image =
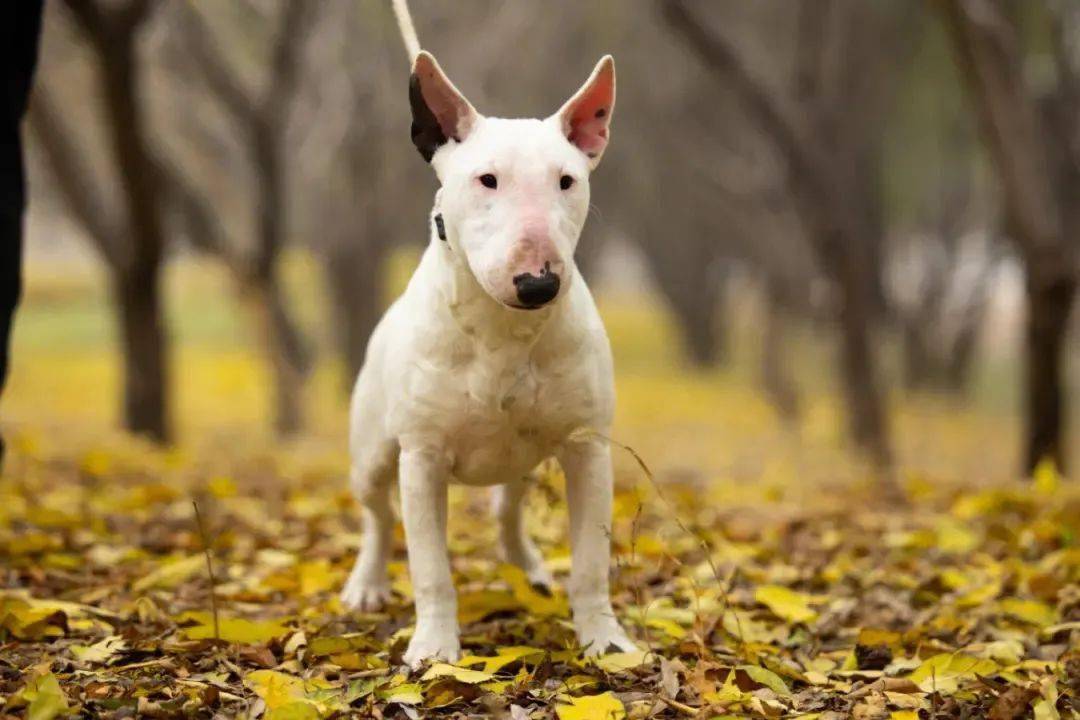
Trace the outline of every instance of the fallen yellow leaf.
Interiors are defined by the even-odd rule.
[[[612,653],[598,657],[594,661],[596,666],[605,671],[611,673],[621,672],[641,665],[645,662],[648,651],[639,651],[630,652]]]
[[[300,595],[308,596],[336,588],[341,582],[343,573],[332,568],[329,560],[324,559],[315,561],[302,563],[298,566],[299,582]]]
[[[740,665],[735,669],[744,672],[753,680],[757,683],[767,687],[774,691],[778,695],[788,697],[791,693],[786,684],[780,676],[764,667],[753,665]]]
[[[416,705],[423,702],[423,697],[420,685],[416,684],[404,683],[388,689],[380,690],[377,694],[380,698],[388,702],[406,705]]]
[[[449,677],[464,683],[471,684],[476,684],[492,680],[494,676],[489,673],[460,667],[444,663],[436,663],[429,668],[420,679],[426,681]]]
[[[327,682],[319,680],[306,680],[281,672],[270,670],[257,670],[244,676],[244,684],[261,698],[266,705],[268,711],[265,717],[274,720],[301,720],[324,717],[333,713],[335,708],[321,701],[316,697],[319,691],[331,687]]]
[[[809,605],[809,596],[778,585],[762,585],[755,590],[755,601],[766,606],[777,616],[790,622],[801,623],[808,623],[817,618],[817,614]]]
[[[499,575],[509,584],[514,597],[531,614],[543,617],[566,617],[569,613],[569,607],[565,595],[557,591],[553,591],[551,595],[540,592],[533,587],[526,574],[520,567],[504,564],[499,567]]]
[[[998,665],[992,660],[957,652],[936,655],[924,661],[908,678],[916,683],[923,692],[939,692],[948,694],[956,691],[960,680],[973,678],[977,675],[988,675],[998,670]]]
[[[290,628],[280,620],[253,621],[229,616],[219,616],[220,639],[229,642],[248,644],[262,643],[284,635],[290,632]],[[194,620],[198,624],[181,629],[184,636],[191,640],[213,638],[215,631],[212,613],[204,611],[191,611],[183,613],[178,619],[179,622]]]
[[[156,569],[132,584],[132,591],[141,592],[154,588],[170,588],[175,587],[188,579],[205,567],[205,557],[201,555],[191,555],[191,556],[175,558],[165,561]]]
[[[495,656],[479,656],[471,655],[463,657],[458,661],[457,665],[467,667],[478,665],[483,665],[483,671],[487,673],[495,673],[507,666],[519,660],[524,660],[530,658],[538,658],[544,655],[545,651],[540,649],[526,646],[499,647]]]
[[[490,590],[462,593],[458,600],[458,619],[460,624],[465,625],[480,621],[493,614],[501,612],[515,611],[521,608],[521,604],[510,592]]]
[[[99,642],[89,646],[73,645],[70,649],[75,658],[81,662],[101,664],[106,663],[126,647],[126,643],[119,635],[114,635],[105,638]]]
[[[1057,621],[1058,617],[1057,612],[1047,604],[1036,600],[1025,600],[1014,598],[1007,598],[1000,601],[999,605],[1005,614],[1035,626],[1044,627],[1051,625]]]
[[[26,720],[50,720],[63,713],[68,709],[67,697],[60,686],[58,679],[49,671],[31,678],[20,694],[21,700],[28,702]]]
[[[598,695],[575,697],[563,696],[559,697],[560,703],[556,707],[556,714],[560,720],[623,720],[626,716],[626,712],[622,703],[609,691]]]
[[[48,637],[63,637],[67,618],[65,614],[54,609],[37,605],[30,600],[19,597],[0,597],[0,635],[9,634],[23,640],[38,640]]]

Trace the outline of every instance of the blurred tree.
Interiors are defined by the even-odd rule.
[[[1005,258],[998,237],[998,210],[986,182],[976,123],[962,99],[963,82],[952,63],[949,42],[936,17],[929,12],[918,15],[917,29],[901,82],[901,95],[883,130],[887,171],[884,176],[889,217],[887,272],[890,308],[901,335],[903,381],[906,389],[965,395],[992,289]]]
[[[715,160],[728,143],[717,130],[717,94],[702,91],[706,72],[689,62],[681,45],[653,32],[652,26],[622,12],[622,3],[601,0],[587,4],[556,0],[540,5],[472,0],[451,5],[431,5],[416,14],[420,33],[462,90],[482,112],[498,116],[541,115],[560,106],[604,51],[616,54],[622,84],[614,124],[616,140],[592,182],[593,210],[577,250],[578,266],[587,277],[598,264],[602,244],[611,235],[631,242],[643,251],[650,273],[678,325],[686,353],[695,365],[710,366],[728,356],[724,298],[733,263],[751,257],[758,268],[773,260],[798,266],[804,255],[793,248],[761,247],[761,229],[744,206],[761,204],[754,192],[735,191],[738,197],[721,197],[721,184],[735,185],[758,173],[752,157],[725,164],[718,181]],[[313,215],[336,219],[324,232],[310,235],[326,261],[332,296],[350,298],[349,312],[332,324],[337,331],[368,318],[358,294],[371,294],[371,284],[352,258],[378,260],[392,243],[426,239],[424,222],[431,172],[414,158],[400,155],[407,115],[401,82],[406,68],[396,31],[382,4],[358,5],[350,13],[363,16],[358,28],[341,5],[327,8],[337,27],[350,29],[344,52],[330,56],[318,75],[331,76],[345,66],[354,80],[357,105],[348,105],[343,88],[312,103],[340,105],[352,111],[349,132],[310,143],[310,156],[331,150],[335,163],[313,165],[311,179],[333,177],[323,193],[328,210]],[[483,40],[474,44],[458,41],[465,31]],[[344,203],[334,199],[344,188],[356,188]],[[396,239],[394,229],[405,229],[401,217],[414,224]],[[337,42],[320,31],[324,44]],[[426,188],[423,192],[401,192],[414,187]],[[538,52],[548,60],[536,63]],[[339,234],[350,242],[333,241]],[[353,334],[366,340],[366,331]]]
[[[902,250],[906,255],[905,271],[910,275],[917,273],[893,304],[902,333],[903,379],[906,388],[911,391],[930,390],[962,395],[966,392],[978,339],[978,332],[984,317],[991,285],[1002,260],[996,236],[986,231],[965,232],[940,225],[927,234],[907,239]]]
[[[787,347],[789,334],[787,326],[790,322],[792,299],[791,285],[778,273],[772,273],[766,277],[765,315],[763,333],[761,371],[761,382],[766,395],[782,420],[790,424],[796,423],[800,417],[800,402],[798,389],[789,372],[787,365],[790,354]]]
[[[255,184],[255,242],[245,245],[226,241],[222,230],[211,227],[215,222],[213,215],[201,209],[197,194],[191,186],[174,188],[182,208],[201,229],[201,244],[223,256],[237,278],[261,331],[261,337],[275,380],[275,429],[284,436],[296,433],[303,425],[302,388],[312,365],[311,351],[291,315],[281,284],[279,261],[289,230],[287,185],[288,163],[286,136],[291,110],[301,81],[301,53],[319,5],[301,0],[287,0],[278,7],[268,74],[261,90],[248,90],[235,64],[226,56],[198,10],[185,4],[178,7],[178,23],[182,28],[184,44],[197,69],[196,76],[232,118],[242,135],[252,165]],[[207,243],[208,236],[218,239]]]
[[[153,0],[128,0],[124,2],[106,2],[102,0],[64,0],[64,5],[95,57],[108,135],[108,153],[119,177],[120,193],[114,198],[105,193],[82,149],[78,147],[47,84],[40,84],[31,107],[32,128],[38,138],[56,184],[73,216],[81,223],[109,269],[112,294],[116,304],[124,364],[124,420],[127,430],[161,441],[170,438],[167,345],[160,279],[166,244],[162,218],[164,200],[158,162],[152,154],[142,104],[142,65],[136,57],[136,43],[158,3]]]
[[[328,292],[328,324],[342,361],[342,386],[350,392],[364,359],[368,338],[381,316],[386,298],[386,261],[393,246],[427,240],[426,214],[432,196],[406,190],[432,184],[429,169],[412,153],[408,138],[407,78],[408,64],[389,3],[338,3],[325,6],[314,34],[318,50],[310,59],[313,81],[305,85],[301,106],[309,111],[303,122],[301,177],[304,183],[321,189],[305,198],[307,241],[321,262]]]
[[[385,262],[394,241],[393,229],[378,201],[387,191],[379,189],[391,180],[384,174],[380,177],[379,169],[387,166],[379,161],[382,149],[374,138],[371,123],[378,120],[357,120],[350,125],[340,148],[340,190],[348,191],[349,197],[325,198],[327,204],[335,203],[340,210],[321,238],[313,242],[322,260],[330,298],[331,324],[344,367],[343,383],[350,392],[363,363],[368,340],[382,314],[385,294],[384,282]],[[417,212],[414,227],[417,237],[423,237],[424,227],[420,222],[422,215]]]
[[[832,281],[836,289],[835,309],[840,333],[841,365],[852,437],[876,463],[886,468],[892,461],[891,440],[873,352],[873,320],[882,313],[884,303],[881,276],[884,223],[879,194],[880,122],[891,95],[890,54],[883,30],[896,18],[870,4],[851,0],[800,3],[793,39],[795,80],[792,92],[777,91],[752,70],[739,51],[683,0],[660,0],[665,20],[737,99],[784,165],[791,199],[806,237],[817,256],[817,265]]]
[[[1026,434],[1025,468],[1030,471],[1045,457],[1064,467],[1066,459],[1064,357],[1067,331],[1078,284],[1077,240],[1080,230],[1080,68],[1077,38],[1080,31],[1080,10],[1075,3],[1043,1],[1022,6],[997,0],[935,0],[950,36],[957,62],[966,81],[980,121],[983,138],[996,167],[1003,197],[1008,234],[1012,237],[1025,264],[1027,301],[1026,356]],[[1046,24],[1047,58],[1052,69],[1047,87],[1036,89],[1027,74],[1035,51],[1025,48],[1021,24],[1027,13]]]

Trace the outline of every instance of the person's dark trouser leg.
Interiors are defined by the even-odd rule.
[[[0,392],[6,381],[10,344],[9,340],[14,311],[21,288],[21,269],[22,239],[21,234],[23,195],[22,163],[17,140],[13,141],[7,138],[0,142],[0,150],[3,156],[0,160],[0,183],[3,187],[0,193]],[[0,436],[0,463],[3,463],[4,449],[3,436]],[[4,133],[9,135],[10,129],[5,127]]]
[[[0,42],[5,49],[0,57],[0,71],[3,75],[0,90],[0,393],[5,384],[9,360],[11,327],[15,308],[21,291],[22,227],[25,198],[25,183],[19,126],[25,111],[37,55],[43,0],[18,0],[7,4],[0,12],[0,27],[7,28],[0,36]],[[3,460],[3,440],[0,436],[0,465]]]

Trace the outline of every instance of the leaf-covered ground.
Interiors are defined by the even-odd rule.
[[[1045,470],[1036,484],[974,489],[911,479],[909,508],[878,505],[871,485],[856,483],[821,487],[792,501],[775,488],[747,504],[725,500],[725,489],[690,478],[657,477],[662,496],[633,463],[621,463],[614,531],[616,609],[647,651],[583,661],[574,645],[564,596],[539,596],[519,573],[496,562],[483,492],[455,492],[451,540],[466,654],[460,662],[410,674],[399,665],[412,620],[401,539],[393,573],[398,599],[383,615],[345,613],[336,597],[359,543],[354,507],[335,471],[314,457],[254,453],[215,468],[202,460],[123,444],[83,451],[77,458],[47,456],[26,442],[17,447],[0,490],[0,552],[3,558],[0,603],[0,705],[7,714],[43,719],[69,713],[89,717],[405,717],[608,718],[635,717],[972,718],[1075,717],[1080,705],[1080,494]],[[560,474],[552,467],[539,474],[531,500],[534,530],[557,576],[568,570]],[[202,538],[211,544],[216,580],[217,628]]]
[[[824,342],[799,337],[796,378],[803,393],[803,420],[794,428],[780,423],[755,387],[756,330],[735,328],[733,367],[716,373],[689,373],[679,360],[677,334],[661,313],[635,299],[600,297],[617,364],[619,401],[614,437],[632,446],[655,471],[655,486],[627,452],[615,447],[618,491],[614,531],[616,610],[648,654],[583,662],[576,651],[563,596],[541,597],[494,556],[494,531],[483,491],[454,491],[451,540],[467,658],[411,674],[399,667],[413,615],[401,536],[392,570],[398,599],[384,615],[345,613],[336,598],[359,544],[358,512],[346,489],[346,409],[338,377],[324,362],[310,384],[307,435],[284,445],[269,437],[268,376],[231,301],[229,278],[212,266],[177,263],[167,276],[175,351],[177,449],[157,451],[114,436],[120,369],[109,335],[109,306],[100,278],[32,267],[15,339],[15,365],[0,410],[11,453],[0,482],[0,716],[30,717],[505,718],[737,717],[878,718],[1076,718],[1080,682],[1080,488],[1045,471],[1036,483],[1011,483],[1018,445],[1013,366],[989,364],[977,379],[969,407],[928,399],[894,398],[891,412],[908,506],[888,505],[844,451],[845,423],[826,380],[834,375]],[[550,467],[538,476],[530,501],[530,526],[558,579],[567,572],[566,515],[559,472]],[[322,312],[312,299],[317,273],[288,265],[306,327],[318,329]],[[218,627],[204,551],[204,537],[213,552]]]

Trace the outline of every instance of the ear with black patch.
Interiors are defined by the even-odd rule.
[[[415,59],[410,80],[409,97],[412,114],[411,136],[414,144],[426,161],[430,162],[437,149],[451,139],[460,142],[465,139],[474,126],[479,116],[474,108],[448,79],[433,56],[422,50]]]
[[[609,141],[609,127],[615,103],[615,68],[613,58],[608,54],[600,60],[585,83],[563,106],[554,116],[568,140],[588,156],[590,168],[596,168]]]

